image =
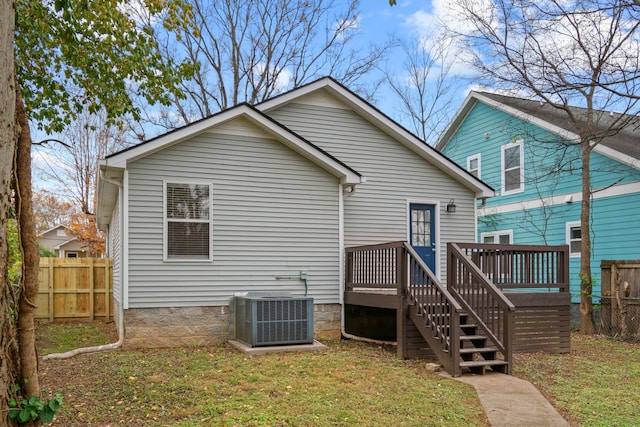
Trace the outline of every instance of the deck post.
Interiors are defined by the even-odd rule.
[[[402,359],[408,358],[407,349],[407,339],[406,335],[407,327],[407,312],[408,306],[406,297],[407,293],[407,257],[403,246],[400,246],[395,249],[396,253],[396,272],[397,300],[396,318],[397,352],[397,356]]]

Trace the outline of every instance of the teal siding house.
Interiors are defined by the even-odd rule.
[[[572,302],[578,303],[580,284],[578,276],[580,263],[581,159],[576,135],[571,132],[566,114],[545,103],[483,92],[471,92],[436,144],[436,148],[459,165],[495,189],[497,196],[480,201],[477,212],[477,241],[484,243],[555,245],[566,244],[570,246],[570,267]],[[640,118],[616,135],[605,138],[593,151],[591,157],[592,201],[591,223],[592,243],[592,273],[594,280],[594,303],[598,303],[601,296],[600,260],[640,259]],[[605,126],[620,115],[603,111],[599,119]]]

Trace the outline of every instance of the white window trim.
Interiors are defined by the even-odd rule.
[[[177,180],[164,180],[163,183],[163,262],[186,262],[190,263],[197,262],[211,262],[213,259],[213,186],[211,182],[193,181]],[[170,258],[168,255],[168,222],[167,213],[167,183],[177,184],[198,185],[205,185],[209,186],[209,258],[197,258],[193,259],[185,258]],[[198,221],[202,223],[206,221]]]
[[[521,139],[512,143],[506,144],[501,147],[501,195],[509,195],[524,192],[524,141]],[[507,191],[505,188],[506,184],[505,179],[505,153],[506,149],[514,147],[515,146],[519,146],[520,160],[520,185],[518,189]]]
[[[494,237],[496,242],[498,242],[494,244],[500,244],[499,241],[499,236],[504,235],[508,235],[509,237],[509,243],[507,244],[513,244],[513,232],[512,228],[507,230],[500,230],[491,232],[487,232],[481,233],[480,240],[481,243],[484,243],[484,238],[489,236],[493,236]]]
[[[477,160],[477,178],[481,180],[481,154],[480,153],[467,157],[467,171],[471,173],[472,171],[470,167],[470,164],[472,160]]]
[[[578,258],[582,257],[580,252],[576,253],[572,252],[571,249],[571,228],[581,227],[581,225],[580,221],[572,221],[570,222],[566,222],[566,244],[569,245],[569,254],[570,258]]]

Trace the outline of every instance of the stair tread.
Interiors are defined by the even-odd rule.
[[[461,335],[460,338],[460,340],[471,340],[488,339],[487,336],[483,335]]]
[[[459,366],[464,368],[465,367],[472,368],[470,367],[492,366],[501,366],[508,365],[508,362],[501,360],[482,360],[478,361],[460,361]]]
[[[472,347],[468,348],[460,348],[460,352],[461,354],[465,354],[479,352],[489,352],[498,351],[500,350],[496,347]]]

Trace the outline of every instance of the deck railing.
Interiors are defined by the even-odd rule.
[[[471,261],[477,268],[517,309],[514,314],[515,325],[511,335],[512,345],[507,346],[515,352],[545,351],[562,353],[570,351],[570,302],[569,279],[569,250],[567,245],[551,246],[457,243],[451,246],[457,248],[458,259],[464,258]],[[454,279],[448,278],[448,287],[453,294],[451,287],[459,283],[464,287],[475,285],[479,281],[476,269],[469,269],[467,264],[460,261],[453,262],[449,256],[448,274],[452,275]],[[494,321],[495,316],[485,312],[485,316]],[[467,287],[464,292],[474,295]],[[464,270],[456,270],[456,265]],[[504,332],[498,329],[498,335]]]
[[[398,326],[398,354],[404,357],[401,341],[407,316],[412,317],[421,333],[447,370],[455,376],[460,373],[460,317],[465,311],[469,318],[492,342],[508,363],[507,368],[511,374],[513,351],[543,351],[566,352],[569,347],[569,283],[567,246],[550,246],[496,245],[464,243],[448,244],[447,263],[447,286],[442,285],[410,245],[406,242],[400,241],[382,244],[345,248],[345,304],[351,304],[396,309]]]
[[[430,346],[441,362],[449,372],[459,373],[459,318],[461,307],[433,274],[412,247],[404,241],[382,244],[345,248],[345,293],[362,292],[387,292],[393,289],[398,301],[395,307],[400,314],[398,318],[400,323],[405,316],[402,312],[409,305],[415,308],[424,321],[424,325],[429,331]]]
[[[457,244],[448,242],[447,251],[448,260],[447,277],[447,285],[450,292],[458,301],[468,314],[491,340],[503,355],[504,359],[508,362],[507,369],[511,374],[512,358],[512,348],[515,306],[488,278]]]
[[[564,245],[558,246],[510,245],[489,244],[458,243],[459,249],[476,264],[481,271],[499,288],[508,291],[532,291],[569,292],[568,246]]]

